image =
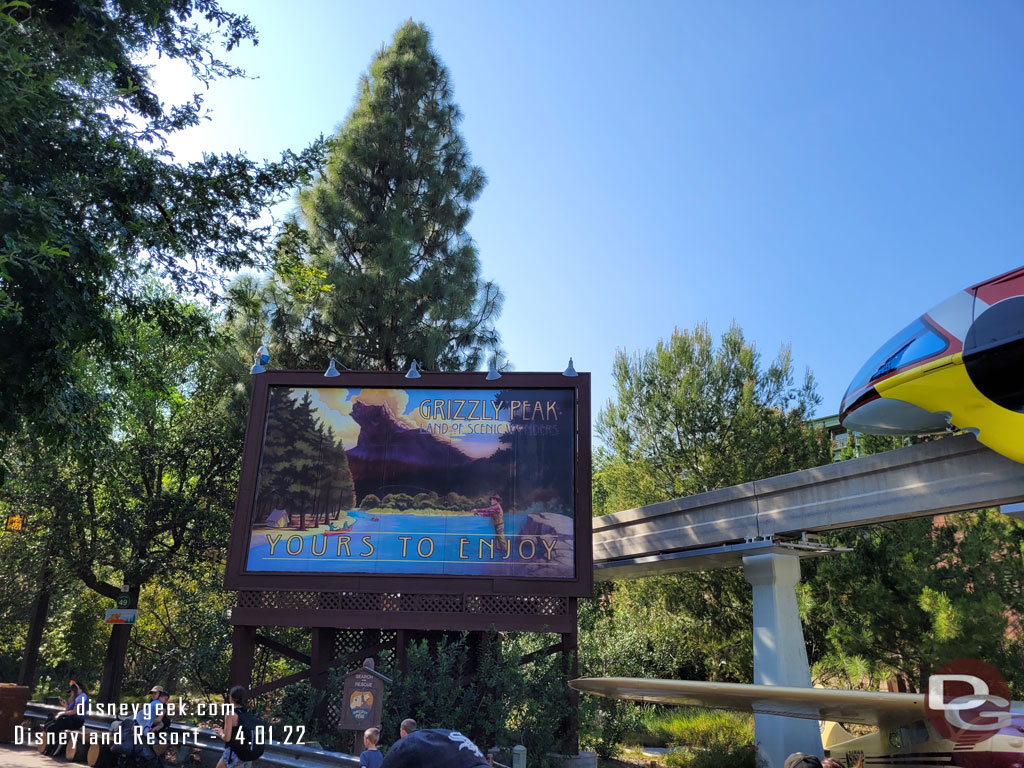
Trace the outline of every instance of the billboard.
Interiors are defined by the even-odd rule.
[[[534,590],[526,584],[549,584],[544,593],[589,594],[591,580],[589,454],[589,378],[547,374],[505,374],[501,379],[487,382],[482,374],[426,374],[412,381],[399,374],[347,374],[328,380],[319,374],[278,372],[256,376],[226,584],[229,588],[285,586],[289,588],[428,591],[440,586],[473,592]],[[585,421],[584,457],[578,448]]]

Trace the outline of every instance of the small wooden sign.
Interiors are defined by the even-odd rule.
[[[105,623],[110,624],[126,624],[134,626],[136,623],[138,615],[138,609],[125,609],[116,608],[105,610]]]
[[[371,727],[379,726],[381,722],[384,688],[385,681],[390,683],[390,679],[365,666],[346,673],[344,680],[339,725],[340,729],[361,731]]]

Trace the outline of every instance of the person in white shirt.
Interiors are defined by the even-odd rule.
[[[170,697],[161,686],[155,686],[150,690],[151,700],[140,709],[135,718],[137,728],[135,732],[141,736],[140,744],[141,748],[140,756],[146,768],[152,768],[158,764],[158,758],[147,738],[148,734],[153,730],[154,724],[162,718],[166,701]]]

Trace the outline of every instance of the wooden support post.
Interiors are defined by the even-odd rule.
[[[408,633],[404,630],[396,630],[396,644],[395,659],[397,670],[403,674],[408,671],[408,658],[407,651]]]
[[[255,657],[256,636],[257,628],[252,626],[235,625],[233,628],[231,661],[229,673],[229,686],[242,685],[248,689],[252,688],[252,674]]]
[[[321,690],[325,690],[328,684],[329,672],[334,653],[335,630],[331,628],[316,627],[312,629],[311,646],[311,682],[314,688]]]
[[[566,722],[565,741],[563,748],[564,754],[575,755],[579,752],[578,730],[579,726],[578,712],[579,704],[579,692],[571,688],[569,692],[570,713]],[[576,679],[579,675],[578,668],[578,635],[576,629],[572,632],[562,634],[561,648],[563,656],[563,668],[568,680]],[[577,598],[569,598],[569,610],[575,619],[577,615]]]

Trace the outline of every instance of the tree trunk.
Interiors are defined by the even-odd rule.
[[[47,617],[51,594],[50,585],[52,578],[52,569],[48,563],[43,570],[41,580],[42,585],[36,594],[32,615],[26,640],[24,656],[19,671],[18,683],[34,691],[34,678],[41,640]]]
[[[130,637],[132,625],[113,625],[107,647],[100,687],[97,696],[97,700],[102,703],[118,703],[124,674],[124,663]],[[138,601],[140,590],[140,586],[132,585],[129,591],[130,602],[129,607],[134,609],[138,607]]]

